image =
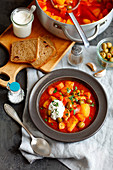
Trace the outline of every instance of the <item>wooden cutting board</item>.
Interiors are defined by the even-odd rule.
[[[34,19],[32,28],[32,32],[30,36],[26,38],[22,39],[21,39],[17,37],[13,34],[13,29],[11,24],[1,35],[0,38],[0,44],[2,44],[8,51],[10,57],[10,50],[12,42],[16,41],[20,41],[26,39],[35,38],[39,36],[49,35],[52,36],[52,39],[55,45],[56,49],[57,52],[55,57],[54,57],[48,62],[46,64],[39,68],[40,71],[47,73],[53,70],[53,69],[63,57],[69,49],[73,46],[74,42],[73,42],[66,40],[61,39],[53,35],[46,30],[45,29],[40,23],[36,14],[36,12],[34,12]],[[12,83],[10,82],[16,81],[16,76],[20,70],[24,69],[25,68],[32,67],[31,65],[27,64],[17,64],[10,62],[10,59],[7,64],[0,68],[0,74],[4,74],[8,76],[9,77],[9,81],[7,81],[0,79],[0,85],[4,87],[6,87],[8,82]],[[29,9],[31,5],[35,4],[35,1],[34,1],[30,4]]]

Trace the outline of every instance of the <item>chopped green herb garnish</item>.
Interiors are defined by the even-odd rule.
[[[73,113],[75,116],[76,111],[74,108],[74,113]]]
[[[56,108],[55,111],[58,116],[59,111],[57,109]]]
[[[68,98],[72,101],[73,101],[73,99],[74,95],[73,95]]]
[[[53,123],[50,124],[53,125]]]
[[[60,91],[59,94],[61,94],[63,97],[63,95]]]
[[[54,106],[58,106],[58,102],[52,101],[52,102]]]
[[[68,113],[64,114],[67,116],[68,116]]]
[[[75,86],[75,92],[77,90],[77,86]]]
[[[71,91],[71,89],[67,88],[67,93],[70,93]]]
[[[80,92],[78,92],[77,95],[80,96]]]
[[[94,103],[90,104],[89,105],[89,106],[94,107]]]
[[[88,118],[91,119],[91,117]]]
[[[57,91],[56,87],[55,90],[52,92],[54,93],[58,92]]]
[[[47,119],[44,120],[47,122]]]
[[[43,109],[41,106],[40,109]]]
[[[69,111],[71,112],[73,109],[72,107]]]
[[[78,102],[78,99],[75,98],[75,101]]]

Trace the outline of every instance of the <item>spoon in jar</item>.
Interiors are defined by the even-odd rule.
[[[9,116],[11,117],[21,125],[27,132],[30,136],[32,140],[31,141],[31,146],[34,152],[42,156],[49,156],[51,151],[50,145],[49,144],[45,139],[39,138],[34,137],[31,133],[25,126],[22,122],[14,109],[8,104],[4,104],[4,109]]]
[[[84,45],[86,48],[89,47],[89,43],[85,34],[83,30],[79,24],[72,11],[76,9],[78,6],[80,2],[80,0],[78,0],[78,1],[74,6],[74,7],[71,5],[66,4],[62,5],[55,4],[54,1],[55,0],[51,0],[51,4],[52,4],[54,8],[56,8],[60,10],[64,7],[68,8],[67,9],[67,12],[72,20],[74,24],[74,25],[76,28],[80,36],[83,41]]]
[[[32,13],[36,10],[36,6],[34,5],[32,5],[30,9],[31,14]]]
[[[30,18],[32,16],[30,15],[34,13],[33,12],[36,10],[36,6],[34,5],[32,5],[29,11],[31,13],[26,16],[28,17],[26,18]]]

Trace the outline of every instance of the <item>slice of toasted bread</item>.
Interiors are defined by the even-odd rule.
[[[11,52],[11,56],[10,60],[13,62],[18,63],[29,63],[34,62],[37,58],[38,57],[37,54],[37,43],[38,43],[37,39],[28,39],[26,40],[14,42],[12,44]]]
[[[54,45],[51,41],[50,39],[46,39],[46,37],[38,37],[38,49],[37,53],[38,53],[37,55],[39,56],[36,61],[35,61],[31,63],[30,63],[33,67],[37,69],[39,68],[51,59],[56,53],[56,49]]]

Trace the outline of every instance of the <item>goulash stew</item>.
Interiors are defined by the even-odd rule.
[[[42,118],[45,123],[52,128],[58,131],[66,133],[71,133],[80,131],[84,129],[90,125],[94,120],[97,114],[97,110],[98,108],[96,103],[97,103],[96,99],[93,93],[82,83],[78,81],[62,80],[63,81],[58,81],[48,86],[48,88],[42,93],[39,104],[39,110]]]
[[[111,0],[81,0],[79,5],[78,6],[73,12],[80,25],[92,23],[97,21],[101,19],[107,15],[111,10],[113,7],[113,1]],[[76,0],[53,0],[54,3],[54,7],[51,3],[51,0],[37,0],[39,4],[39,5],[46,14],[52,18],[60,22],[62,22],[68,24],[72,24],[73,26],[73,23],[71,19],[68,14],[68,12],[71,12],[71,8],[72,8],[76,5],[78,1]]]

